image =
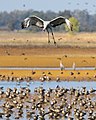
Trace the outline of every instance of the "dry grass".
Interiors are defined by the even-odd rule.
[[[28,32],[0,32],[0,45],[25,45],[40,46],[40,45],[43,46],[54,46],[52,39],[51,37],[51,41],[50,45],[48,45],[47,40],[47,33],[45,32],[36,33]],[[67,47],[65,46],[76,47],[85,47],[90,48],[88,47],[95,48],[96,48],[96,33],[80,33],[73,35],[71,35],[67,33],[53,33],[55,34],[55,38],[57,43],[57,46],[61,46],[65,47],[63,46]]]

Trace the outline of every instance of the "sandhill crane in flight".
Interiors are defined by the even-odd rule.
[[[49,29],[51,31],[54,42],[55,45],[56,43],[53,33],[52,27],[55,27],[64,23],[66,23],[69,29],[72,31],[72,25],[70,21],[64,17],[62,16],[57,17],[49,21],[45,21],[42,19],[36,16],[33,16],[25,18],[21,24],[22,29],[25,28],[29,27],[33,25],[34,26],[36,26],[43,29],[44,32],[46,30],[48,34],[48,43],[50,43],[49,34]]]

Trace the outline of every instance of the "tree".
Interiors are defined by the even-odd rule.
[[[0,29],[4,28],[8,28],[10,30],[20,30],[21,28],[21,22],[27,17],[32,15],[36,15],[40,17],[45,20],[50,20],[58,16],[64,16],[64,17],[69,19],[72,23],[73,25],[73,29],[74,31],[87,32],[91,32],[96,31],[96,14],[92,14],[91,16],[87,10],[74,10],[73,12],[69,10],[62,11],[56,12],[50,11],[50,10],[45,12],[41,11],[35,11],[32,9],[29,10],[22,10],[24,11],[19,10],[15,10],[9,13],[5,11],[6,12],[0,12]],[[65,30],[68,31],[68,29],[66,25],[62,25],[64,24],[61,25],[54,28],[54,31],[60,31],[60,32],[64,31],[64,26],[65,26]],[[37,27],[32,26],[30,29],[31,30],[37,32],[37,31],[41,31],[41,29]]]

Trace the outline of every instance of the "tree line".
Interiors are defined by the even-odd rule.
[[[74,10],[73,12],[69,10],[67,10],[56,12],[50,11],[50,10],[46,12],[42,11],[37,11],[30,9],[32,10],[19,11],[21,10],[16,10],[9,13],[5,11],[4,12],[0,12],[0,29],[11,30],[20,30],[21,28],[21,23],[23,19],[32,15],[36,15],[40,17],[45,20],[50,20],[58,16],[63,16],[69,19],[72,17],[76,18],[78,20],[79,24],[80,28],[79,26],[79,31],[82,32],[92,32],[96,31],[96,14],[91,15],[85,10]],[[64,31],[64,25],[60,25],[62,26],[59,26],[53,29],[55,29],[55,31],[62,31],[60,32]],[[38,31],[41,29],[36,27],[34,27],[34,26],[30,28],[30,30],[34,31]],[[74,20],[73,22],[75,22]]]

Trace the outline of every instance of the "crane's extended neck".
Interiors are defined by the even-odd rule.
[[[45,30],[49,24],[51,22],[49,21],[44,21],[44,25],[43,29],[45,32]]]
[[[72,26],[71,22],[67,19],[65,19],[65,21],[69,29],[72,31]]]

